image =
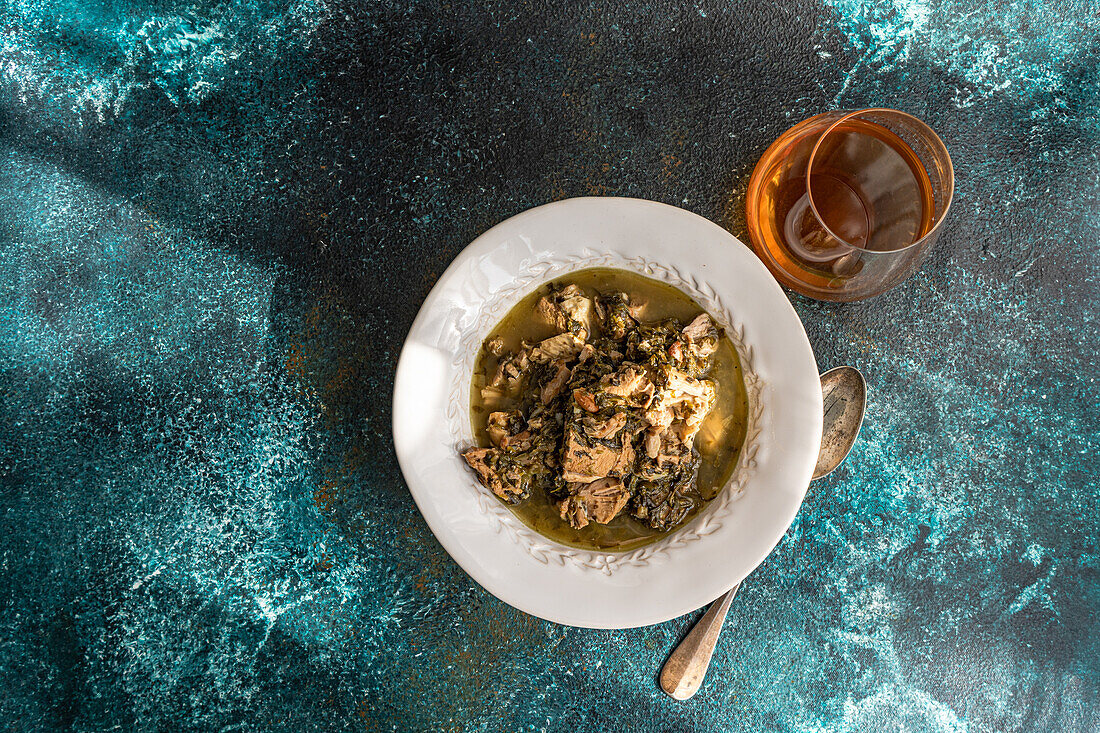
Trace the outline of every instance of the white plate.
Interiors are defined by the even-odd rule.
[[[554,622],[582,627],[623,628],[659,623],[705,605],[750,573],[774,548],[797,513],[813,471],[821,440],[822,402],[815,359],[799,319],[777,283],[747,247],[717,225],[685,210],[649,201],[621,198],[576,198],[541,206],[508,219],[477,238],[458,256],[431,291],[414,322],[398,363],[393,404],[394,441],[401,468],[419,509],[444,548],[483,587],[502,600],[526,612]],[[472,443],[469,384],[479,344],[508,310],[540,284],[569,272],[598,265],[628,269],[675,285],[705,307],[724,327],[740,351],[750,397],[750,426],[739,464],[725,489],[692,522],[659,542],[624,553],[584,551],[562,545],[531,531],[475,479],[458,454]]]

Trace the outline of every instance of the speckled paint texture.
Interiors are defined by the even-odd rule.
[[[1094,731],[1100,729],[1100,355],[1100,13],[1092,0],[820,0],[611,4],[330,2],[326,0],[114,3],[30,1],[0,9],[0,719],[4,730],[567,731]],[[633,631],[586,631],[545,623],[507,607],[475,585],[440,548],[417,513],[396,465],[390,433],[390,396],[397,353],[418,307],[445,266],[482,230],[531,206],[578,194],[636,196],[686,207],[745,237],[743,197],[750,171],[767,144],[793,123],[826,109],[893,105],[922,117],[943,136],[957,163],[957,196],[941,242],[918,276],[866,304],[829,305],[793,296],[822,367],[854,363],[869,377],[871,402],[860,443],[840,471],[814,485],[791,530],[739,593],[702,694],[685,704],[666,699],[654,685],[660,664],[696,615]]]

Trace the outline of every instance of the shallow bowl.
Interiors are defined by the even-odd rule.
[[[400,465],[416,504],[441,544],[468,574],[493,595],[523,611],[554,622],[580,627],[623,628],[659,623],[705,605],[748,575],[774,548],[797,514],[813,470],[821,441],[822,405],[816,362],[800,320],[777,283],[747,247],[719,226],[685,210],[655,202],[622,198],[576,198],[533,208],[496,225],[465,248],[435,284],[414,322],[398,362],[393,403],[394,441]],[[724,327],[741,357],[749,401],[749,425],[737,467],[719,494],[696,517],[658,542],[627,552],[595,552],[562,545],[531,530],[475,479],[458,453],[475,442],[470,417],[470,383],[480,344],[501,318],[525,296],[547,281],[591,266],[622,268],[671,284],[692,297]]]

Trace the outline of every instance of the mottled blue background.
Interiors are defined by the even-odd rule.
[[[719,731],[1093,731],[1100,729],[1100,385],[1100,250],[1100,14],[1093,0],[826,0],[605,4],[491,2],[477,11],[456,4],[307,0],[105,2],[33,0],[0,9],[0,727],[10,730]],[[392,454],[389,399],[398,349],[419,305],[444,267],[480,231],[531,206],[574,195],[630,195],[681,205],[744,235],[743,195],[752,167],[769,142],[794,122],[825,109],[891,105],[922,116],[942,135],[956,160],[958,193],[942,242],[919,275],[891,293],[861,305],[825,305],[793,296],[823,368],[850,362],[868,375],[872,397],[861,441],[842,470],[815,485],[792,529],[740,593],[702,695],[682,704],[661,696],[654,683],[660,664],[695,616],[633,631],[587,631],[547,624],[505,606],[472,583],[435,542],[413,505]]]

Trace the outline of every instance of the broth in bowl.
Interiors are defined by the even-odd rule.
[[[597,268],[576,272],[545,284],[513,307],[484,342],[476,361],[471,388],[471,418],[478,445],[462,452],[480,482],[506,503],[519,519],[539,533],[564,544],[588,550],[628,551],[660,539],[694,517],[722,489],[737,464],[746,431],[747,399],[737,350],[709,315],[687,295],[666,284],[624,270]]]

